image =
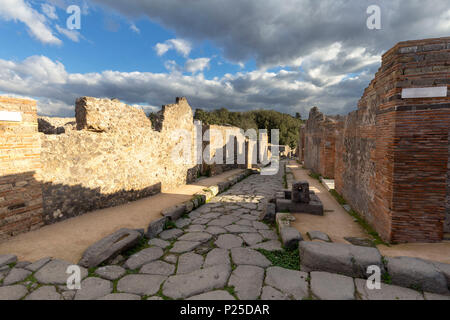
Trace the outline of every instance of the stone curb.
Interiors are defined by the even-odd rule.
[[[297,248],[299,242],[303,240],[302,236],[298,230],[290,226],[291,221],[295,221],[295,217],[289,213],[276,213],[276,219],[275,217],[277,229],[280,235],[283,245],[287,249],[293,249]]]
[[[432,293],[450,295],[450,264],[439,263],[418,258],[404,257],[383,257],[376,248],[358,246],[340,243],[329,243],[321,242],[301,241],[299,244],[299,250],[301,270],[307,272],[321,271],[339,274],[355,278],[368,278],[367,267],[371,265],[377,265],[392,284],[408,288],[419,289]]]

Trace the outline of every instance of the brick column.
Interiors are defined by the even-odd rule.
[[[0,241],[20,233],[36,229],[43,225],[42,219],[43,209],[42,192],[40,180],[38,174],[40,167],[40,142],[38,130],[36,107],[36,102],[31,100],[0,97],[0,111],[4,115],[0,120]],[[6,121],[1,119],[11,119],[12,111],[21,116],[13,121]]]

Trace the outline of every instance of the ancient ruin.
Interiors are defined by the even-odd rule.
[[[449,37],[414,41],[401,42],[384,54],[380,68],[359,102],[358,109],[344,117],[323,115],[317,108],[312,108],[305,127],[301,129],[299,158],[304,160],[304,166],[325,177],[334,179],[336,191],[341,194],[353,209],[364,216],[367,220],[387,242],[434,242],[441,241],[445,232],[450,232],[450,154],[449,149],[450,129],[450,96],[448,92],[450,69]],[[431,96],[426,89],[443,88],[445,95]]]
[[[191,108],[185,98],[177,98],[176,103],[163,106],[152,128],[152,123],[143,111],[115,100],[84,97],[77,99],[75,107],[76,118],[60,118],[36,117],[36,101],[0,97],[0,110],[20,111],[23,115],[23,122],[0,122],[0,145],[2,149],[0,173],[0,188],[2,196],[0,203],[0,240],[97,209],[115,206],[155,194],[195,180],[201,175],[211,176],[236,168],[251,168],[256,162],[259,143],[254,139],[249,139],[239,135],[241,129],[232,127],[195,125]],[[200,158],[200,165],[197,160],[206,146],[211,159]],[[222,163],[214,161],[216,152],[223,156]],[[211,131],[221,138],[208,136]],[[180,136],[180,132],[188,133],[188,137]],[[267,148],[258,152],[267,152]]]

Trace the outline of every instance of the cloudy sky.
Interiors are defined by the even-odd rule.
[[[0,0],[0,94],[22,97],[31,97],[38,100],[39,114],[58,116],[74,116],[74,100],[80,96],[90,96],[116,98],[132,105],[142,105],[146,111],[157,110],[162,104],[173,103],[176,96],[186,96],[193,108],[214,109],[224,107],[238,111],[263,108],[294,114],[299,111],[305,118],[313,105],[330,114],[345,113],[356,108],[357,102],[380,65],[382,53],[399,41],[433,37],[450,36],[450,4],[448,0],[179,0],[49,0],[45,1],[25,0]],[[381,10],[381,30],[367,28],[367,8],[376,4]],[[80,10],[80,29],[69,29],[73,11],[67,12],[68,5],[77,5]]]

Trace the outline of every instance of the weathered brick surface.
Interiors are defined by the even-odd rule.
[[[42,223],[42,215],[43,211],[41,186],[39,182],[40,156],[40,144],[37,126],[36,103],[30,100],[0,97],[0,111],[20,112],[22,116],[22,122],[12,122],[0,121],[0,240],[27,231],[40,227]]]
[[[327,178],[333,178],[335,169],[335,146],[337,135],[338,122],[343,120],[338,116],[326,116],[319,111],[317,107],[311,109],[304,131],[300,135],[302,143],[304,139],[304,149],[306,150],[304,156],[305,165],[309,168]]]
[[[432,242],[442,240],[444,229],[448,232],[450,228],[450,190],[449,155],[450,97],[401,99],[402,88],[441,86],[450,86],[450,51],[447,45],[450,38],[440,38],[399,43],[383,55],[383,62],[374,79],[366,89],[358,104],[358,108],[336,124],[337,137],[335,141],[334,174],[336,190],[359,212],[371,223],[385,240],[397,242]],[[305,132],[305,165],[324,175],[324,162],[323,155],[333,158],[331,154],[321,153],[324,135],[319,133],[327,130],[316,128],[322,123],[316,119],[310,127],[316,129]],[[309,140],[313,145],[308,145]]]

